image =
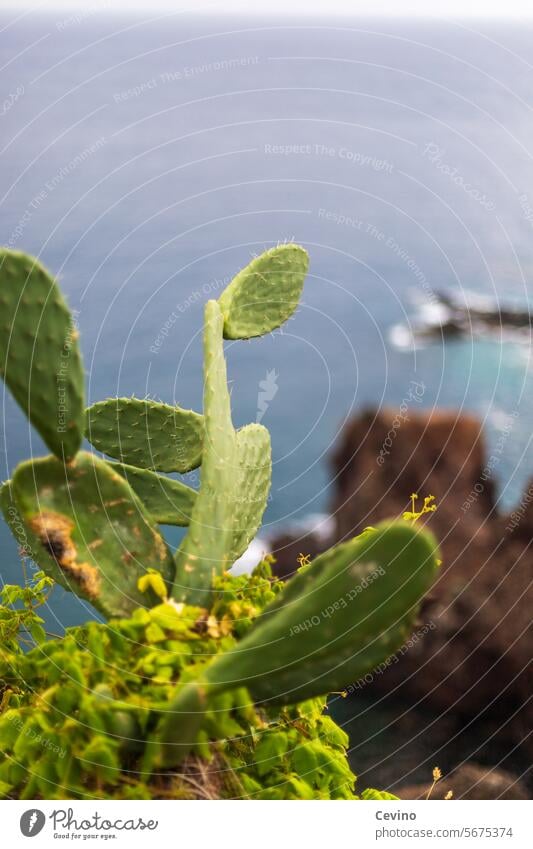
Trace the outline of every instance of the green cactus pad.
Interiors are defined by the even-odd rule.
[[[257,701],[269,700],[279,703],[290,703],[342,688],[364,675],[401,646],[414,622],[420,601],[431,585],[437,569],[437,545],[431,534],[402,522],[381,524],[376,530],[334,548],[317,558],[313,565],[288,583],[289,601],[283,606],[283,592],[270,611],[268,607],[232,658],[217,661],[218,669],[207,669],[205,680],[223,682],[227,675],[242,681]]]
[[[70,460],[79,449],[83,436],[84,414],[84,372],[77,339],[78,334],[69,311],[55,280],[37,260],[23,253],[0,248],[0,373],[15,398],[50,450],[60,459]]]
[[[213,577],[225,571],[231,564],[230,558],[233,541],[233,508],[232,499],[235,475],[235,433],[232,422],[223,345],[223,319],[217,301],[208,301],[205,310],[204,341],[204,408],[205,432],[200,489],[193,509],[188,533],[176,555],[176,576],[173,594],[177,600],[200,606],[209,605],[209,595]]]
[[[151,471],[124,464],[109,461],[109,466],[125,478],[144,506],[154,521],[160,524],[183,526],[188,526],[197,495],[196,491],[177,480],[163,476]]]
[[[96,403],[87,409],[85,431],[87,439],[94,447],[113,458],[138,467],[155,471],[184,473],[198,467],[201,463],[204,426],[203,416],[193,411],[152,401],[133,398],[114,398]]]
[[[224,336],[228,339],[244,339],[263,335],[277,328],[291,316],[297,307],[302,291],[304,280],[308,270],[308,255],[304,248],[294,244],[284,244],[264,252],[238,273],[219,298],[219,304],[224,317]]]
[[[230,558],[233,563],[244,553],[259,528],[266,506],[271,483],[271,453],[270,436],[268,430],[261,425],[253,423],[242,428],[236,434],[236,466],[233,490],[233,542]]]
[[[386,659],[403,644],[413,626],[421,600],[431,585],[438,567],[437,546],[432,534],[401,522],[381,524],[374,531],[331,549],[291,581],[275,602],[266,609],[240,644],[208,665],[196,686],[207,687],[209,696],[245,685],[255,702],[290,704],[328,692],[340,690],[359,679]],[[159,728],[159,739],[165,744],[171,744],[177,732],[171,711],[187,711],[179,690]],[[165,764],[176,758],[171,746],[164,745]]]
[[[13,476],[11,491],[15,507],[24,526],[32,557],[47,574],[63,586],[90,602],[107,617],[128,616],[135,607],[157,602],[138,590],[137,581],[150,568],[157,569],[168,583],[173,579],[172,557],[157,528],[153,526],[143,506],[126,481],[104,461],[82,451],[68,467],[51,457],[25,462],[18,466]]]

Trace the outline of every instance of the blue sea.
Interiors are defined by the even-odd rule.
[[[311,264],[301,307],[282,331],[259,340],[226,344],[236,426],[259,418],[272,432],[274,463],[272,495],[266,516],[266,533],[328,508],[333,491],[327,457],[346,418],[369,406],[401,408],[415,380],[423,389],[411,408],[449,408],[475,412],[484,423],[488,450],[499,452],[493,466],[503,507],[513,506],[532,471],[531,424],[533,413],[529,339],[504,332],[416,346],[394,343],[436,291],[528,309],[533,285],[533,39],[525,26],[387,21],[185,17],[181,15],[141,17],[98,15],[89,9],[80,15],[5,16],[0,21],[1,104],[0,109],[0,242],[37,255],[56,273],[78,319],[90,402],[116,395],[149,396],[201,410],[201,328],[203,307],[258,251],[291,239],[308,248]],[[46,451],[7,392],[3,394],[0,477],[7,479],[18,461]],[[87,618],[87,608],[56,588],[47,615],[55,630]],[[2,581],[19,581],[21,572],[15,545],[3,525],[0,529]]]

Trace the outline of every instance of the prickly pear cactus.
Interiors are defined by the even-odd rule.
[[[265,574],[232,580],[226,572],[255,535],[266,505],[271,475],[270,437],[260,424],[233,430],[223,339],[249,338],[272,331],[294,313],[309,264],[305,250],[289,243],[265,252],[239,273],[218,300],[206,304],[204,335],[204,415],[147,400],[116,398],[92,405],[84,416],[81,359],[72,332],[65,378],[70,395],[65,433],[56,426],[58,403],[53,369],[70,329],[70,317],[54,282],[36,261],[12,251],[0,253],[0,301],[7,319],[0,331],[0,364],[4,378],[55,455],[21,464],[0,490],[0,505],[24,555],[32,557],[46,573],[34,589],[5,596],[30,605],[27,611],[0,612],[0,626],[10,637],[0,652],[1,711],[13,703],[0,728],[0,793],[49,798],[94,798],[100,792],[120,798],[182,798],[194,786],[207,793],[203,760],[215,763],[214,774],[233,777],[230,791],[219,782],[213,794],[265,798],[353,798],[353,778],[345,759],[346,738],[322,712],[325,693],[341,689],[382,662],[399,647],[413,626],[420,600],[432,582],[438,562],[434,538],[406,522],[380,525],[318,557],[282,589]],[[107,617],[120,617],[107,626],[94,623],[34,652],[17,654],[18,625],[27,621],[30,635],[44,645],[45,635],[30,599],[42,597],[47,575],[91,603]],[[65,764],[34,746],[36,727],[46,728],[47,740],[70,740]],[[188,533],[173,559],[156,524],[189,525]],[[199,492],[156,472],[186,472],[202,464]],[[110,463],[78,450],[83,431],[94,446],[119,462]],[[435,507],[414,511],[411,520]],[[167,769],[181,764],[179,775]]]
[[[0,248],[0,373],[16,400],[37,430],[50,450],[61,460],[70,460],[80,447],[83,435],[84,411],[84,372],[77,339],[78,335],[71,316],[57,284],[38,260],[17,251]]]
[[[103,461],[82,451],[67,467],[52,457],[25,462],[16,469],[10,486],[11,504],[24,528],[26,542],[31,548],[31,556],[47,574],[60,584],[88,601],[107,616],[128,616],[135,608],[151,601],[137,589],[138,580],[150,568],[157,569],[169,583],[173,577],[173,564],[171,555],[159,531],[152,523],[144,507],[123,478]],[[7,494],[5,490],[1,506],[5,508]],[[152,603],[157,602],[157,596],[152,596]]]
[[[154,471],[185,473],[199,466],[201,462],[204,429],[203,416],[192,411],[149,400],[142,400],[134,398],[112,398],[94,404],[86,410],[85,436],[93,446],[108,456],[126,463]]]
[[[302,247],[291,243],[280,245],[265,252],[256,258],[237,274],[219,298],[219,304],[224,317],[224,336],[228,339],[243,339],[263,335],[275,329],[285,322],[294,312],[301,296],[303,285],[308,269],[308,254]]]
[[[153,520],[160,524],[183,526],[188,526],[198,492],[179,481],[156,473],[151,471],[126,464],[109,461],[108,465],[124,478],[141,501]]]

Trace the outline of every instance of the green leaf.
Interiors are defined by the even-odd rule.
[[[297,798],[303,800],[311,800],[315,799],[315,794],[312,786],[306,781],[299,777],[294,776],[289,780],[288,785]]]
[[[0,797],[5,798],[7,798],[10,794],[10,792],[13,788],[13,786],[4,781],[0,781]]]
[[[336,724],[331,717],[323,716],[320,720],[320,728],[324,736],[330,744],[345,750],[349,744],[349,738],[345,731]]]
[[[270,733],[266,732],[255,749],[254,757],[258,776],[264,776],[278,766],[280,760],[287,751],[288,745],[287,735],[283,732],[276,732]]]
[[[120,763],[113,745],[110,740],[106,740],[102,737],[97,736],[86,747],[80,759],[83,763],[84,769],[97,775],[103,780],[115,785],[120,777]]]
[[[371,788],[367,788],[362,792],[361,797],[363,800],[382,801],[397,801],[398,797],[392,794],[385,791],[381,791]]]
[[[35,621],[29,624],[28,628],[31,635],[36,644],[40,644],[46,641],[46,632],[42,626],[39,622]]]

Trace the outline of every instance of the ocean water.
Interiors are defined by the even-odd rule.
[[[398,350],[391,342],[391,328],[409,323],[434,292],[447,291],[459,296],[485,295],[495,302],[529,307],[533,283],[533,41],[527,27],[393,22],[190,18],[181,16],[115,17],[90,13],[78,16],[4,17],[0,20],[0,56],[3,102],[0,109],[0,241],[37,255],[58,275],[72,307],[77,310],[91,402],[113,395],[144,395],[201,409],[201,327],[203,306],[255,253],[290,238],[308,247],[312,265],[300,309],[282,331],[260,340],[226,345],[236,425],[262,418],[273,434],[273,489],[266,516],[266,531],[327,509],[332,491],[327,456],[346,418],[371,405],[398,408],[408,399],[413,380],[424,387],[415,408],[448,407],[476,412],[483,421],[503,506],[512,506],[533,470],[530,440],[533,403],[528,337],[516,340],[503,333]],[[3,393],[1,478],[7,478],[18,461],[45,451],[8,393]],[[47,614],[56,629],[87,617],[87,608],[56,588]],[[21,573],[15,546],[3,525],[0,529],[2,581],[17,581]]]

